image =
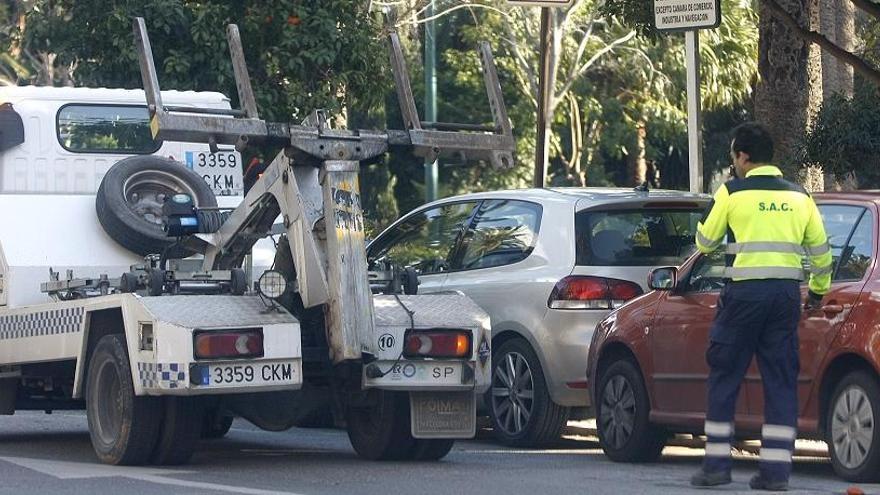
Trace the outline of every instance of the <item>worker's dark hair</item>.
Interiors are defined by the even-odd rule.
[[[768,130],[763,126],[755,122],[747,122],[736,127],[733,132],[733,137],[732,148],[734,152],[742,152],[749,155],[749,161],[753,163],[768,163],[772,161],[774,154],[774,142]]]

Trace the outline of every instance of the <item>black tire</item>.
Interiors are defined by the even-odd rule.
[[[92,351],[87,373],[86,396],[87,417],[92,445],[99,460],[107,464],[122,465],[140,465],[148,462],[156,444],[162,410],[160,399],[153,397],[139,397],[135,396],[130,366],[123,335],[108,335],[101,338]]]
[[[493,354],[492,384],[485,398],[495,437],[503,444],[520,447],[540,447],[559,440],[568,420],[570,409],[553,403],[546,385],[546,380],[539,359],[527,341],[518,338],[504,342]],[[527,366],[529,375],[522,379],[518,378],[511,387],[506,380],[508,360],[512,360],[518,369],[521,364]],[[493,390],[499,393],[507,393],[507,396],[493,395]],[[530,386],[532,398],[527,398]],[[524,422],[522,416],[527,416]]]
[[[151,205],[150,222],[144,214],[135,211],[126,198],[127,187],[134,177],[146,190],[159,191],[167,194],[184,192],[191,195],[197,207],[217,207],[217,202],[212,190],[198,174],[186,168],[184,164],[163,157],[147,155],[127,157],[113,165],[104,176],[96,196],[96,210],[98,218],[105,232],[120,245],[139,255],[161,254],[176,241],[166,236],[160,221],[156,217],[156,204]],[[167,253],[169,257],[179,258],[194,254],[180,247],[175,247]]]
[[[230,290],[231,294],[237,296],[244,295],[247,291],[248,287],[246,274],[244,270],[239,268],[231,269]]]
[[[826,433],[833,469],[838,476],[851,482],[870,483],[880,481],[880,385],[876,376],[867,371],[859,370],[845,375],[836,386],[826,407]]]
[[[612,460],[618,462],[651,462],[659,459],[666,442],[666,432],[649,422],[650,402],[642,376],[636,365],[630,359],[623,359],[612,363],[601,372],[601,376],[595,398],[597,425],[599,441],[604,452]]]
[[[202,424],[202,410],[196,399],[192,397],[174,397],[169,396],[161,398],[163,402],[163,415],[157,442],[151,457],[153,463],[159,465],[179,465],[187,463],[194,452],[201,434]]]
[[[411,459],[416,440],[411,436],[409,393],[401,392],[378,391],[378,401],[375,406],[368,408],[347,408],[346,415],[348,436],[354,449],[360,457],[370,460],[402,460]]]
[[[121,292],[126,293],[134,293],[138,290],[139,282],[139,278],[137,274],[133,272],[128,272],[123,274],[120,279],[120,288]]]
[[[455,439],[417,439],[412,452],[412,459],[419,461],[435,461],[443,458],[450,452],[455,442]]]
[[[201,438],[210,440],[222,438],[227,435],[230,430],[233,423],[234,417],[217,409],[213,409],[205,412],[202,422]]]
[[[157,268],[147,270],[148,278],[148,286],[147,288],[149,296],[160,296],[163,294],[165,281],[165,273],[163,270]]]

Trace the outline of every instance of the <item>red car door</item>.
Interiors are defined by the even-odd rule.
[[[817,389],[814,384],[819,368],[839,330],[857,301],[866,282],[866,277],[873,259],[876,240],[874,211],[860,204],[835,203],[819,203],[832,251],[835,270],[833,276],[831,290],[823,300],[823,306],[821,310],[803,311],[798,330],[801,368],[798,379],[798,396],[800,421],[807,420],[815,421],[819,412],[804,410],[811,393],[816,393]],[[761,376],[754,360],[746,376],[747,390],[750,400],[747,422],[756,426],[763,421],[764,403]],[[801,288],[804,296],[808,290],[806,284]],[[815,428],[803,424],[802,428]]]
[[[709,331],[717,309],[717,302],[724,283],[722,274],[725,264],[723,254],[715,253],[711,255],[697,257],[690,265],[685,265],[680,272],[679,288],[666,294],[659,304],[652,327],[648,331],[653,364],[652,375],[654,405],[652,413],[664,417],[663,421],[691,423],[704,418],[707,401],[706,386],[709,370],[704,356],[708,347]],[[745,394],[741,392],[736,411],[747,412]]]

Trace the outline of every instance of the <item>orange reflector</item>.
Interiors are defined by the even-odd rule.
[[[467,358],[471,353],[471,337],[469,331],[449,330],[441,330],[419,331],[407,330],[404,339],[404,357]]]

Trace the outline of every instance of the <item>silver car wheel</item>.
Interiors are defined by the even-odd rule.
[[[832,441],[835,452],[842,465],[849,469],[859,468],[865,461],[871,449],[874,432],[874,412],[870,401],[865,391],[860,387],[854,385],[846,388],[838,397],[833,409],[832,424]]]
[[[514,436],[520,434],[526,427],[533,412],[534,398],[534,381],[532,371],[525,357],[518,352],[508,352],[495,367],[491,392],[492,396],[492,408],[497,424],[506,434]]]
[[[606,382],[602,395],[602,399],[599,421],[599,426],[604,438],[609,445],[616,449],[622,448],[630,438],[634,430],[636,413],[636,406],[635,395],[631,385],[624,376],[615,375]]]

